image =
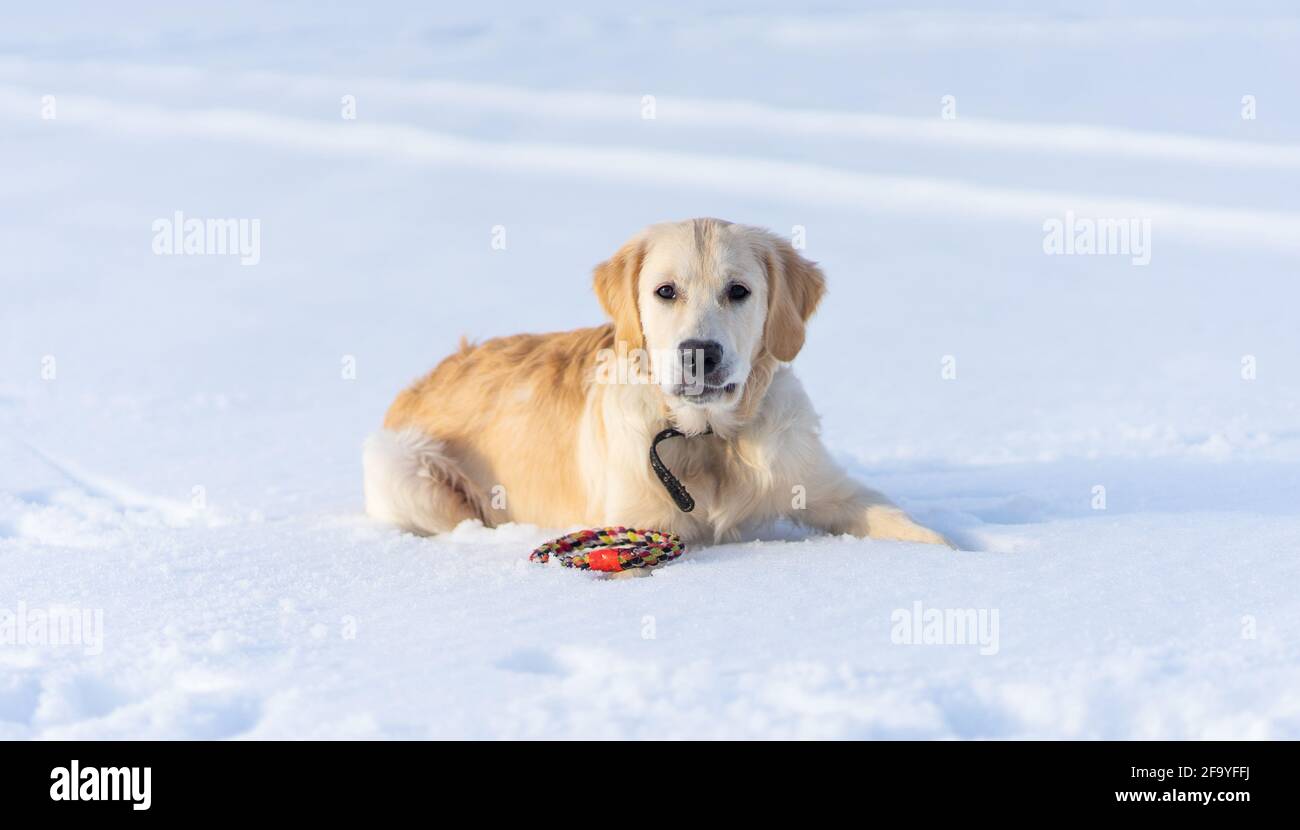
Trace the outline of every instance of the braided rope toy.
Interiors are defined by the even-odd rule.
[[[636,530],[623,527],[610,527],[578,531],[543,544],[530,555],[529,560],[544,564],[554,555],[562,566],[594,571],[615,572],[636,568],[650,568],[676,559],[685,552],[685,546],[677,535],[649,530]]]

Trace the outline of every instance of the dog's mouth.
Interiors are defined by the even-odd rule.
[[[672,394],[687,403],[701,404],[713,402],[733,395],[737,390],[739,385],[735,383],[729,383],[724,385],[694,384],[683,384],[673,387]]]

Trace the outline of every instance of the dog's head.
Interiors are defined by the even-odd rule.
[[[805,326],[826,288],[822,272],[778,236],[758,228],[708,218],[650,226],[627,243],[610,259],[595,268],[595,290],[615,326],[615,337],[627,350],[647,353],[655,382],[661,390],[675,421],[688,432],[743,407],[742,402],[762,396],[776,363],[792,361],[803,345]]]

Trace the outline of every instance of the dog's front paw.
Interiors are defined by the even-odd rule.
[[[915,522],[900,509],[890,506],[875,505],[867,509],[865,519],[865,533],[859,534],[870,538],[941,545],[956,549],[955,545],[942,535]]]

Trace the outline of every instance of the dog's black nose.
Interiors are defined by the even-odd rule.
[[[721,365],[723,357],[723,348],[718,342],[695,339],[691,339],[682,342],[679,347],[683,370],[688,378],[701,379],[713,374]]]

